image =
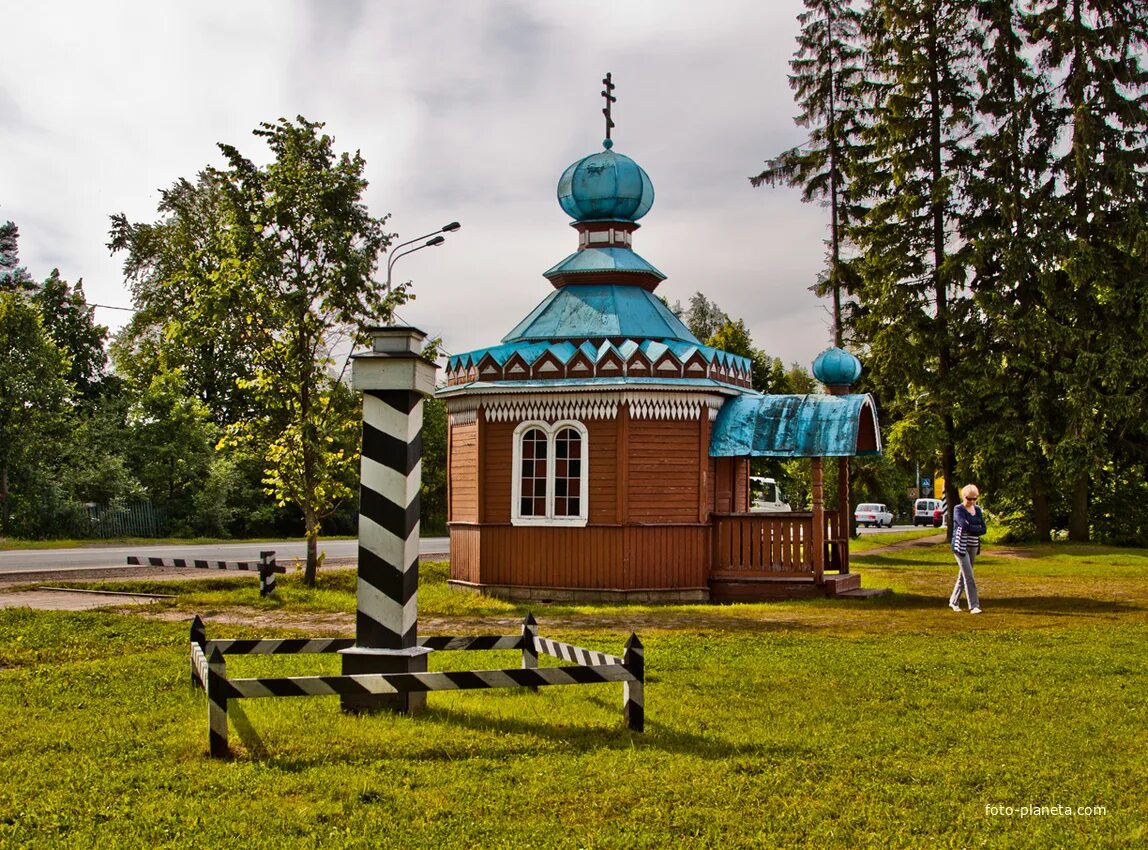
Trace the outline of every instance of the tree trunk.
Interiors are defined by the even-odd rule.
[[[1051,540],[1052,526],[1052,521],[1049,495],[1050,487],[1046,476],[1039,470],[1033,474],[1030,483],[1031,494],[1033,509],[1033,520],[1035,528],[1035,534],[1038,541],[1045,542]]]
[[[8,485],[8,466],[6,462],[0,466],[0,532],[7,536],[9,532],[10,518],[9,492]]]
[[[1069,540],[1075,542],[1088,542],[1090,538],[1089,505],[1089,499],[1090,481],[1087,473],[1081,473],[1077,478],[1073,486],[1071,510],[1068,533]]]
[[[314,587],[316,582],[318,563],[317,541],[320,529],[320,524],[316,516],[308,510],[305,514],[306,542],[306,563],[304,575],[304,585],[308,587]]]

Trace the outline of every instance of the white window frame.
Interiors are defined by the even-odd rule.
[[[589,485],[589,431],[582,422],[565,419],[550,423],[540,420],[530,420],[522,422],[516,427],[513,435],[512,470],[512,494],[511,517],[512,525],[561,526],[584,527],[588,521]],[[555,448],[557,433],[568,427],[579,433],[582,447],[580,473],[579,507],[581,512],[576,516],[554,517],[556,456]],[[531,429],[541,430],[547,437],[546,516],[521,516],[521,488],[522,436]]]

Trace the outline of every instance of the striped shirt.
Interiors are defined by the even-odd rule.
[[[953,508],[952,521],[952,551],[963,556],[969,552],[978,553],[980,548],[979,539],[987,530],[982,510],[979,506],[974,506],[974,513],[970,513],[963,505],[958,505]]]

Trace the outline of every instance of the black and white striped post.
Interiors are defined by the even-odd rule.
[[[537,622],[532,614],[527,613],[522,628],[522,660],[521,665],[522,669],[536,669],[538,665],[538,651],[536,642],[537,636]],[[537,691],[537,687],[533,686],[530,690]]]
[[[364,392],[359,527],[356,645],[343,651],[343,675],[382,673],[417,673],[427,671],[427,648],[417,645],[417,601],[423,400],[434,393],[435,365],[419,356],[426,334],[414,327],[371,327],[372,350],[354,357],[352,376],[353,387]],[[426,706],[426,692],[342,695],[343,710],[357,712],[385,709],[402,713],[416,713]]]
[[[633,678],[625,680],[623,687],[623,712],[629,729],[638,732],[644,732],[644,651],[642,643],[636,634],[632,633],[625,646],[623,658],[623,665]]]
[[[221,652],[216,648],[212,648],[207,658],[206,694],[207,694],[209,730],[209,753],[212,758],[224,758],[230,754],[228,742],[228,721],[227,716],[230,685],[227,679],[225,661]]]

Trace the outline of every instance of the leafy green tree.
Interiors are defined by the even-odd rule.
[[[136,478],[145,489],[154,505],[164,511],[177,532],[191,531],[188,518],[192,514],[194,494],[208,474],[219,429],[211,422],[205,405],[189,393],[180,371],[169,371],[156,376],[131,404],[127,414],[129,434],[129,464]]]
[[[90,402],[98,395],[103,378],[107,360],[105,345],[108,333],[107,327],[94,323],[94,309],[87,304],[81,279],[74,287],[60,277],[58,269],[54,269],[33,296],[33,302],[39,310],[45,330],[70,361],[68,381],[75,389],[79,399]]]
[[[34,284],[26,269],[19,265],[18,245],[19,235],[18,227],[10,220],[0,225],[0,291],[27,291],[33,288]]]
[[[770,356],[753,345],[752,338],[742,319],[735,321],[728,320],[705,341],[707,345],[750,359],[752,366],[752,375],[751,382],[754,389],[760,392],[784,394],[792,391],[785,368],[781,360]]]
[[[10,533],[12,494],[10,486],[13,467],[32,463],[43,454],[45,440],[63,414],[69,389],[66,379],[69,363],[43,328],[39,314],[24,295],[11,291],[0,291],[0,532]]]
[[[422,432],[423,450],[421,497],[422,514],[421,521],[424,533],[439,534],[446,532],[447,498],[447,469],[446,462],[447,448],[448,416],[444,401],[431,398],[424,403]]]
[[[708,339],[730,320],[728,315],[715,303],[711,301],[701,292],[695,292],[690,299],[688,309],[683,311],[678,303],[675,307],[675,313],[679,315],[695,337],[703,342]]]
[[[352,494],[345,474],[355,458],[347,433],[358,428],[358,414],[350,412],[336,366],[339,352],[366,341],[363,328],[386,320],[407,295],[404,285],[385,295],[373,279],[379,253],[391,243],[382,218],[372,218],[361,199],[367,185],[361,155],[335,154],[333,138],[321,132],[323,125],[301,118],[261,124],[253,133],[268,144],[273,158],[267,166],[258,166],[229,144],[219,145],[228,166],[201,174],[200,189],[211,194],[206,224],[211,233],[203,234],[195,216],[172,215],[154,226],[131,225],[122,217],[113,220],[111,248],[129,251],[128,273],[144,270],[134,291],[139,307],[154,314],[163,344],[200,346],[229,332],[247,361],[234,379],[253,401],[251,413],[230,422],[227,444],[261,454],[265,462],[264,483],[280,504],[293,504],[302,515],[307,541],[306,583],[314,583],[318,563],[317,542],[323,518]],[[179,256],[189,242],[200,252],[193,273],[186,273]],[[180,185],[179,197],[193,203],[200,198],[190,185]]]
[[[798,47],[792,60],[789,82],[801,111],[795,119],[798,125],[809,129],[808,142],[785,151],[766,163],[766,169],[750,179],[752,186],[783,184],[802,188],[803,202],[824,201],[829,209],[828,270],[815,289],[819,294],[832,296],[835,346],[843,346],[842,294],[852,290],[854,274],[843,258],[846,228],[852,219],[846,193],[851,162],[864,146],[860,136],[863,99],[860,94],[863,66],[860,38],[860,16],[851,0],[804,0],[805,11],[797,16],[802,29],[797,38]]]
[[[128,325],[115,337],[111,352],[116,371],[143,388],[164,371],[180,370],[189,391],[205,404],[213,421],[222,427],[241,421],[255,411],[249,383],[255,374],[247,348],[250,327],[249,304],[236,283],[246,261],[238,256],[233,221],[239,218],[224,174],[207,168],[192,182],[182,178],[160,193],[160,219],[153,223],[130,223],[124,214],[113,215],[108,248],[114,253],[122,253],[124,276],[129,281],[137,311]]]

